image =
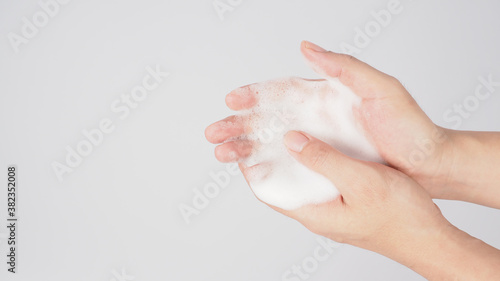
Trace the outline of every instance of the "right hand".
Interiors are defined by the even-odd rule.
[[[360,107],[354,109],[355,117],[364,130],[366,136],[375,146],[379,153],[389,166],[393,167],[410,176],[427,190],[433,198],[450,198],[454,191],[448,182],[450,177],[453,155],[452,145],[447,130],[435,125],[422,110],[401,83],[395,78],[386,74],[351,56],[327,51],[316,45],[303,41],[301,47],[302,53],[315,72],[324,78],[337,78],[362,99]]]

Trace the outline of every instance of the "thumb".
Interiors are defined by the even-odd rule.
[[[301,46],[301,51],[309,66],[317,73],[324,78],[337,78],[345,85],[351,88],[359,95],[363,93],[364,88],[367,83],[371,84],[375,81],[385,80],[390,77],[390,76],[353,57],[353,56],[328,51],[319,46],[307,41],[302,41]],[[357,90],[361,90],[361,92],[357,92]]]
[[[292,156],[301,163],[310,169],[324,176],[334,183],[337,188],[344,197],[350,195],[353,191],[353,186],[359,186],[364,180],[362,175],[366,175],[369,171],[368,166],[363,162],[345,155],[328,144],[304,133],[295,131],[289,131],[285,136],[284,141],[285,145]]]

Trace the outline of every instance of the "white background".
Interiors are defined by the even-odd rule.
[[[120,280],[114,274],[126,272],[130,280],[282,280],[282,273],[311,256],[317,246],[316,237],[296,222],[275,212],[256,200],[240,175],[232,176],[229,185],[186,225],[179,211],[179,204],[192,204],[194,187],[200,189],[212,180],[208,174],[226,169],[213,156],[213,146],[204,139],[204,127],[232,113],[224,105],[224,97],[231,89],[250,83],[286,76],[317,77],[304,63],[299,51],[300,40],[306,39],[338,52],[342,43],[354,44],[355,27],[363,28],[373,18],[371,13],[386,8],[388,1],[308,1],[302,0],[244,1],[219,17],[211,0],[199,1],[117,1],[73,0],[60,8],[58,13],[16,52],[8,37],[11,32],[21,35],[24,16],[32,22],[32,15],[42,10],[35,0],[12,1],[0,0],[0,163],[1,177],[6,183],[6,168],[10,163],[18,166],[19,186],[18,275],[7,274],[5,261],[7,228],[0,228],[0,280]],[[401,80],[429,116],[439,125],[451,127],[442,117],[446,111],[473,94],[480,76],[500,80],[499,1],[421,1],[401,0],[402,10],[356,56]],[[424,280],[412,271],[382,256],[349,246],[343,246],[309,276],[309,280]],[[500,247],[500,211],[461,202],[437,201],[445,216],[460,228],[496,247]],[[103,118],[112,119],[115,129],[60,183],[51,166],[54,161],[65,163],[66,146],[75,147],[84,137],[81,130],[96,128]],[[147,67],[157,65],[171,74],[123,121],[110,108],[111,103],[142,83]],[[459,129],[500,131],[500,87],[463,122]],[[6,219],[6,187],[0,193],[0,220]]]

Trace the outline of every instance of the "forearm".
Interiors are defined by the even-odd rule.
[[[450,224],[445,229],[437,230],[418,230],[406,234],[406,238],[397,239],[392,251],[385,253],[386,256],[408,267],[431,281],[443,281],[452,280],[456,281],[469,280],[479,280],[483,281],[494,280],[500,280],[500,251],[456,228]]]
[[[447,144],[449,147],[449,159],[444,160],[449,169],[444,189],[449,190],[448,197],[443,199],[452,199],[466,201],[496,208],[500,208],[500,133],[494,132],[479,132],[457,131],[448,130],[449,139]]]

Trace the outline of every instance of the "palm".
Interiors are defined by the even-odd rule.
[[[403,86],[392,77],[388,77],[386,83],[368,88],[360,87],[354,92],[363,98],[361,106],[355,110],[355,115],[368,137],[376,147],[384,160],[391,166],[413,177],[420,182],[427,178],[429,174],[441,174],[440,164],[443,153],[442,145],[446,138],[445,131],[430,120]]]

